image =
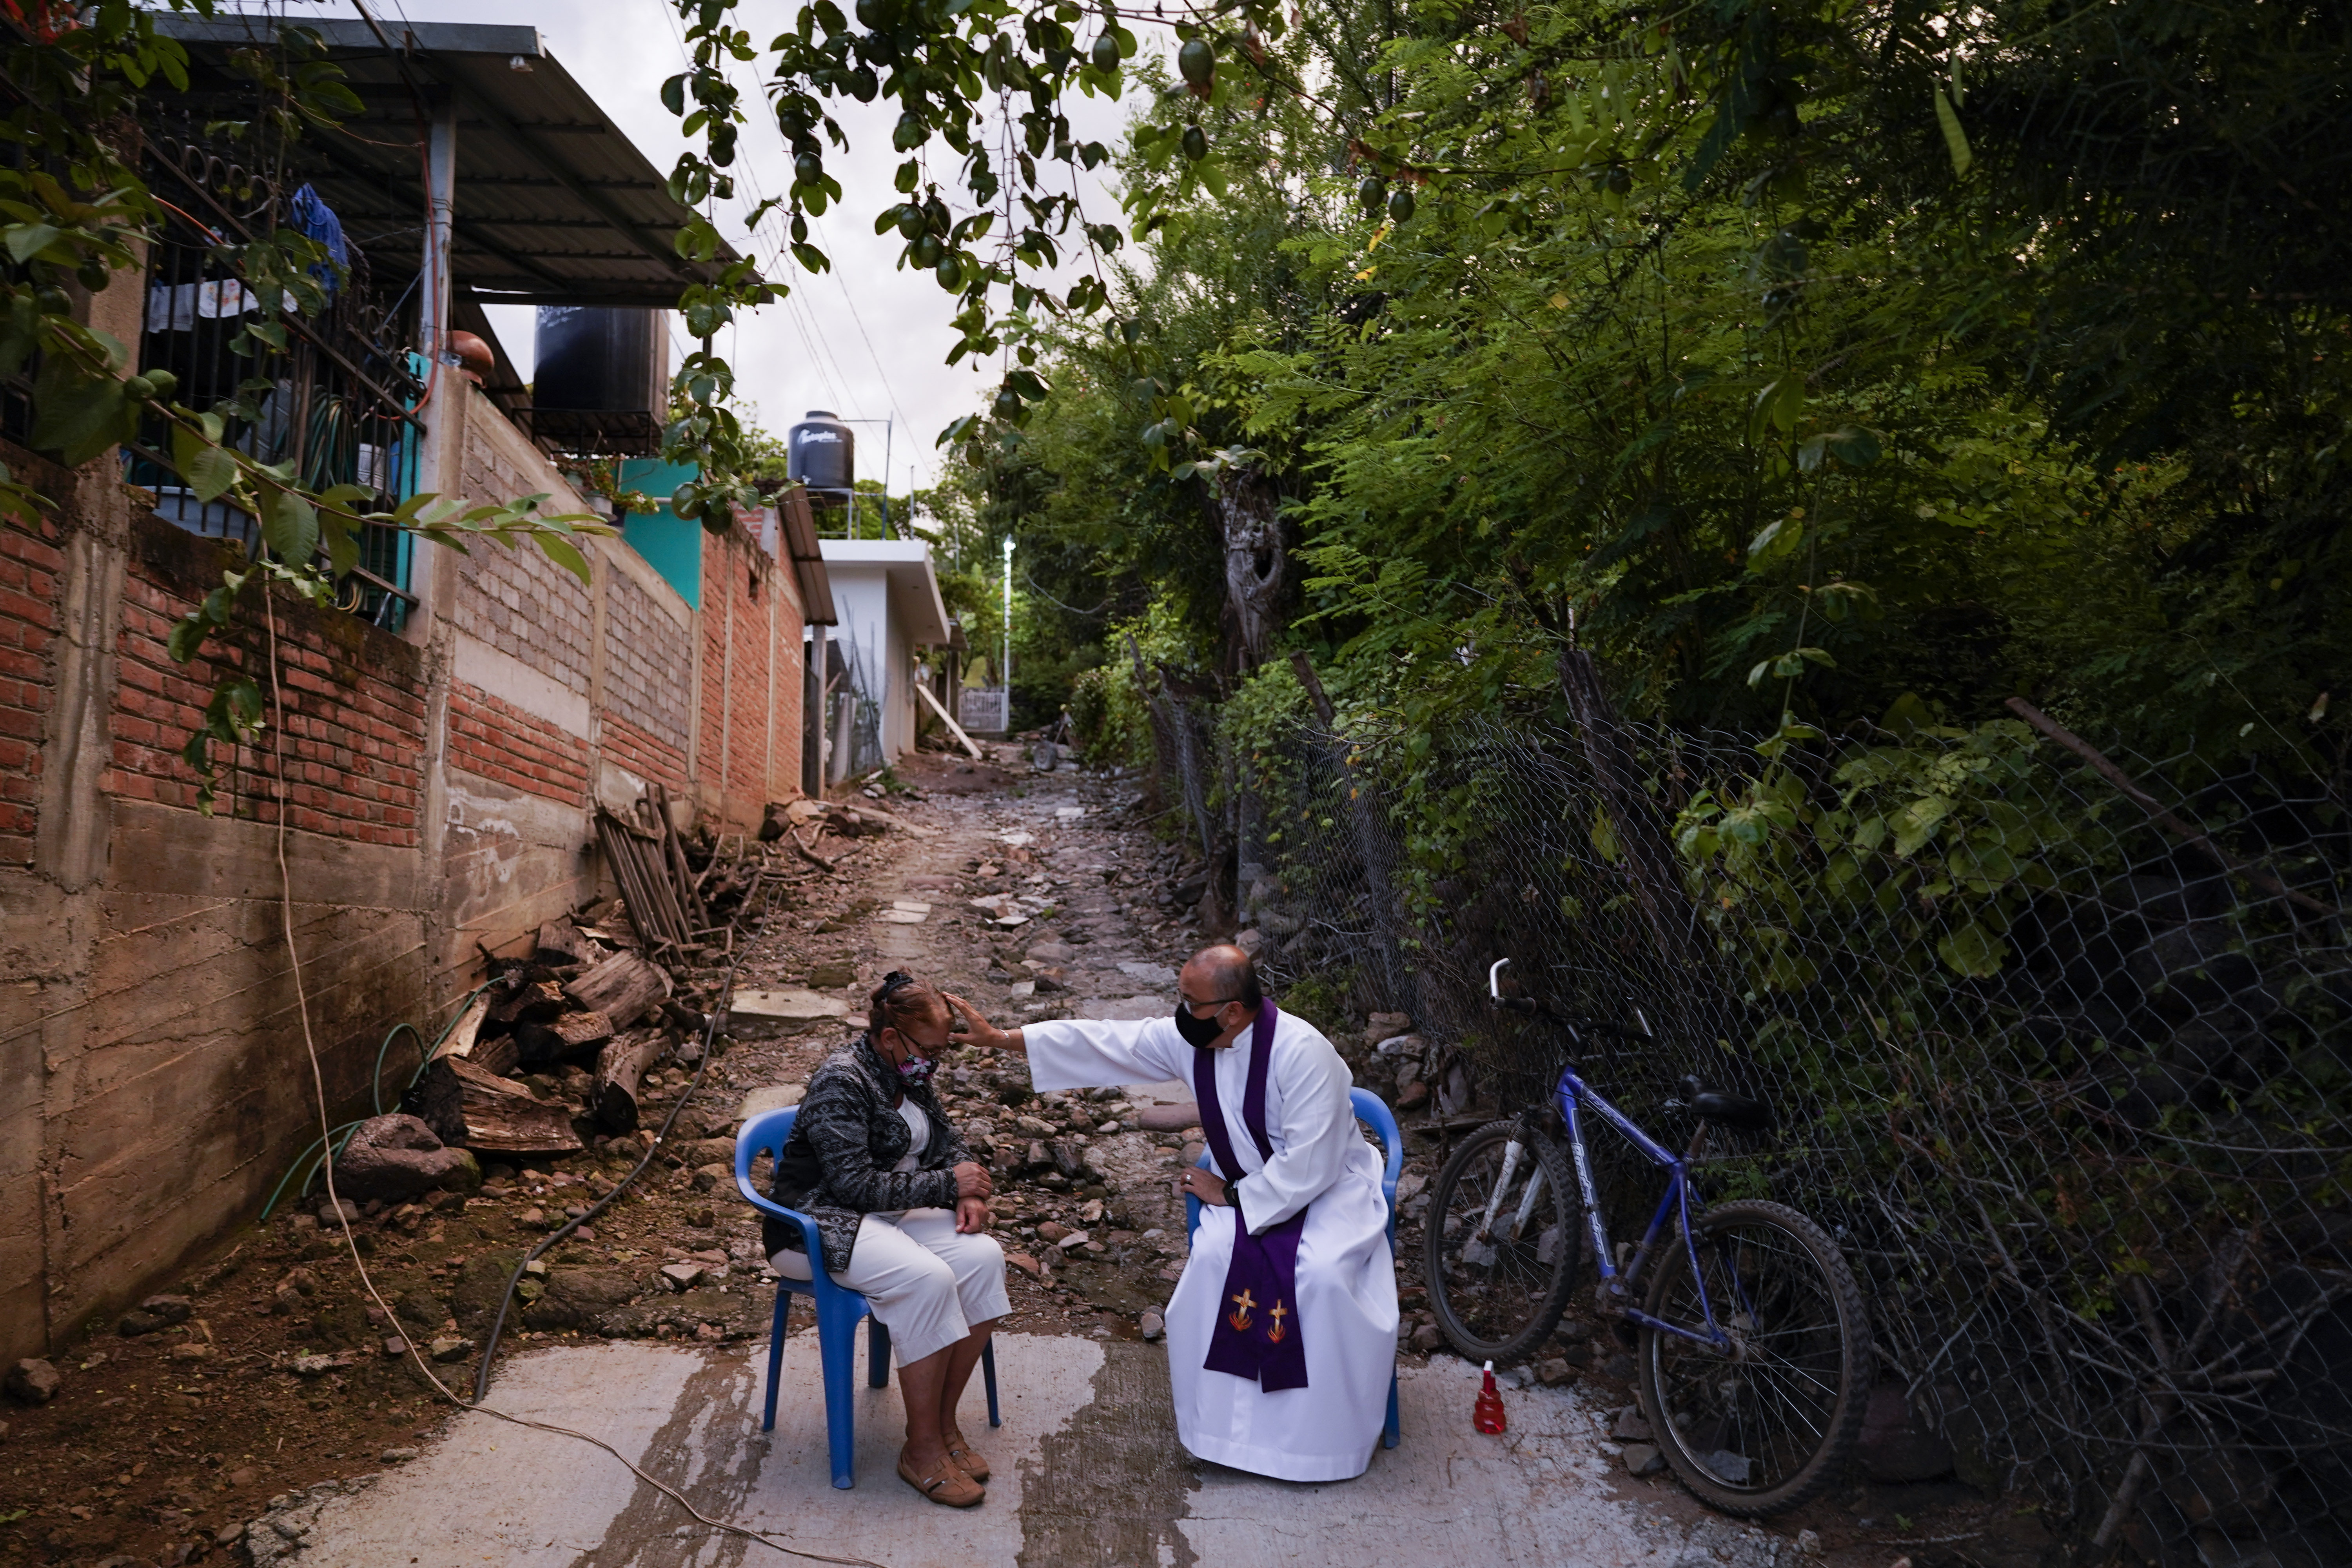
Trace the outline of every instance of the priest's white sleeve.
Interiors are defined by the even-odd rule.
[[[1317,1034],[1296,1048],[1276,1052],[1274,1064],[1279,1108],[1279,1122],[1269,1130],[1279,1145],[1271,1160],[1234,1184],[1233,1191],[1251,1235],[1258,1235],[1305,1209],[1343,1175],[1353,1150],[1364,1147],[1349,1102],[1352,1074],[1336,1050]]]
[[[1046,1021],[1022,1026],[1033,1087],[1039,1091],[1161,1082],[1176,1079],[1190,1082],[1192,1048],[1183,1042],[1171,1017],[1139,1021]]]

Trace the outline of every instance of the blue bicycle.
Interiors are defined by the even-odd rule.
[[[1761,1131],[1773,1119],[1765,1103],[1684,1079],[1684,1097],[1666,1105],[1699,1123],[1687,1152],[1679,1157],[1651,1138],[1577,1075],[1576,1057],[1587,1034],[1657,1046],[1647,1026],[1565,1016],[1537,998],[1501,994],[1502,959],[1489,969],[1490,997],[1496,1007],[1557,1022],[1572,1047],[1550,1103],[1482,1127],[1458,1148],[1437,1178],[1425,1222],[1424,1267],[1431,1304],[1443,1331],[1466,1359],[1507,1363],[1526,1357],[1558,1328],[1588,1244],[1596,1268],[1595,1306],[1635,1350],[1637,1398],[1660,1452],[1680,1479],[1705,1501],[1731,1513],[1758,1517],[1800,1507],[1835,1482],[1859,1438],[1874,1358],[1867,1313],[1851,1269],[1831,1237],[1812,1220],[1778,1202],[1738,1199],[1696,1212],[1691,1168],[1714,1127]],[[1586,1112],[1612,1126],[1642,1158],[1666,1172],[1665,1190],[1641,1240],[1622,1258],[1610,1243],[1582,1127]],[[1570,1212],[1570,1171],[1580,1203]]]

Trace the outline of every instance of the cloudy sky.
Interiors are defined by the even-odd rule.
[[[768,276],[791,282],[793,296],[739,324],[730,348],[740,395],[758,405],[761,422],[778,434],[809,408],[828,408],[846,418],[897,421],[887,441],[882,423],[857,426],[858,477],[882,479],[886,447],[890,454],[890,489],[929,484],[938,471],[934,438],[943,426],[992,396],[997,367],[946,366],[953,299],[926,274],[896,270],[899,241],[873,235],[873,217],[898,198],[890,184],[898,156],[888,143],[898,106],[879,100],[864,107],[845,100],[834,110],[853,144],[847,155],[828,150],[827,169],[844,185],[846,200],[813,225],[835,267],[827,275],[803,276],[778,253],[784,223],[773,218],[748,243],[739,221],[721,224],[737,248],[754,247]],[[537,26],[551,51],[656,167],[666,173],[686,144],[657,97],[661,81],[682,68],[687,58],[670,0],[368,0],[378,19],[520,24]],[[755,113],[744,134],[737,166],[740,194],[755,198],[788,185],[789,155],[772,119]],[[1069,111],[1077,138],[1110,141],[1124,122],[1125,107],[1078,97]],[[741,0],[736,15],[760,43],[790,26],[798,5],[777,0]],[[525,307],[494,310],[500,340],[529,373],[531,312]],[[1117,220],[1117,200],[1091,179],[1082,193],[1093,221]],[[347,2],[312,5],[279,0],[268,10],[328,16],[354,15]],[[737,79],[754,101],[752,67],[738,66]],[[1146,48],[1157,47],[1151,29],[1142,29]]]

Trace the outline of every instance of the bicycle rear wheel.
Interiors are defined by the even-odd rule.
[[[1465,1359],[1507,1364],[1525,1357],[1557,1327],[1573,1287],[1578,1257],[1577,1215],[1568,1167],[1557,1145],[1546,1138],[1522,1139],[1517,1121],[1498,1121],[1478,1129],[1457,1149],[1438,1177],[1426,1222],[1424,1269],[1433,1310],[1444,1335]]]
[[[1872,1352],[1867,1311],[1851,1270],[1831,1238],[1809,1218],[1780,1204],[1747,1199],[1719,1205],[1699,1217],[1694,1231],[1699,1272],[1678,1240],[1665,1245],[1647,1294],[1646,1311],[1664,1321],[1700,1329],[1706,1321],[1699,1290],[1733,1342],[1727,1352],[1645,1326],[1640,1335],[1639,1398],[1661,1452],[1684,1483],[1705,1501],[1734,1515],[1763,1516],[1799,1507],[1835,1482],[1857,1442],[1866,1406]]]

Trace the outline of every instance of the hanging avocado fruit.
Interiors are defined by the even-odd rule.
[[[1184,43],[1179,52],[1178,60],[1180,73],[1197,96],[1205,98],[1213,85],[1216,61],[1213,47],[1204,39],[1196,37]]]
[[[698,517],[701,510],[701,497],[692,485],[681,485],[674,492],[670,500],[670,510],[680,519],[692,520]]]
[[[796,155],[794,162],[794,170],[796,180],[802,183],[814,183],[823,176],[823,163],[820,156],[813,152],[803,152]]]
[[[955,253],[950,252],[940,258],[935,268],[935,275],[941,287],[951,291],[961,289],[963,279],[962,262]]]
[[[1181,147],[1185,156],[1191,161],[1199,162],[1207,155],[1208,142],[1204,132],[1197,123],[1186,126],[1181,138]]]
[[[1356,195],[1357,205],[1367,217],[1378,217],[1387,199],[1387,182],[1379,175],[1367,175],[1358,185]]]
[[[1097,37],[1091,48],[1092,64],[1098,72],[1108,75],[1117,71],[1120,65],[1121,56],[1117,38],[1108,31]]]
[[[1387,210],[1391,219],[1400,224],[1409,221],[1413,215],[1415,205],[1413,196],[1408,187],[1400,185],[1390,193],[1387,199]]]
[[[903,239],[912,243],[924,234],[926,227],[926,215],[920,206],[911,203],[903,204],[897,209],[896,225]]]
[[[860,24],[871,30],[879,31],[887,30],[897,21],[898,7],[892,0],[856,0],[856,14]]]
[[[927,268],[938,266],[946,253],[944,242],[936,235],[926,232],[919,235],[911,244],[911,256],[917,265]]]
[[[997,394],[993,403],[993,411],[997,417],[1009,422],[1017,419],[1022,411],[1021,399],[1009,388],[1004,388]]]

